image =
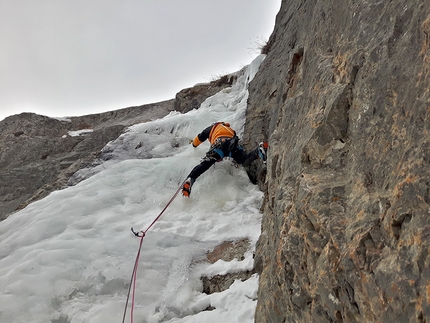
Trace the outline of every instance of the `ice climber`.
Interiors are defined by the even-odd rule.
[[[223,160],[224,157],[230,157],[237,163],[247,166],[256,159],[260,158],[265,164],[267,157],[268,142],[261,142],[258,147],[248,153],[244,149],[239,143],[239,139],[235,131],[231,128],[229,123],[223,122],[218,122],[206,128],[192,140],[189,141],[195,148],[208,139],[211,145],[209,150],[206,155],[198,165],[193,168],[182,186],[182,194],[187,197],[189,197],[191,192],[191,188],[197,178],[210,168],[216,162]]]

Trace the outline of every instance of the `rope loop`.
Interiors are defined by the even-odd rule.
[[[131,230],[133,234],[137,237],[141,238],[145,237],[145,232],[143,231],[134,231],[133,227],[131,227]]]

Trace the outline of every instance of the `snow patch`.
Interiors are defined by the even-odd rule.
[[[93,132],[93,129],[84,129],[75,131],[70,131],[69,130],[68,135],[72,137],[79,136],[84,134]]]

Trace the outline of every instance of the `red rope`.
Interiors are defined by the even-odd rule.
[[[182,183],[175,193],[166,205],[159,214],[147,228],[145,231],[135,232],[131,227],[132,232],[138,237],[140,237],[140,242],[138,250],[135,261],[134,267],[131,278],[127,297],[124,311],[122,323],[124,323],[125,319],[130,296],[131,288],[133,288],[131,304],[130,318],[130,322],[133,323],[134,316],[135,298],[135,294],[137,274],[139,260],[143,241],[143,239],[146,235],[147,231],[154,225],[173,201],[182,189],[183,183]]]

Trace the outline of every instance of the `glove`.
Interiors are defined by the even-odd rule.
[[[194,142],[196,141],[194,140],[196,139],[190,139],[189,142],[189,144],[193,144],[192,145],[195,149],[199,144],[199,142],[196,146]]]
[[[190,139],[189,141],[189,145],[190,143],[195,149],[196,147],[194,144],[194,143],[193,139]]]

